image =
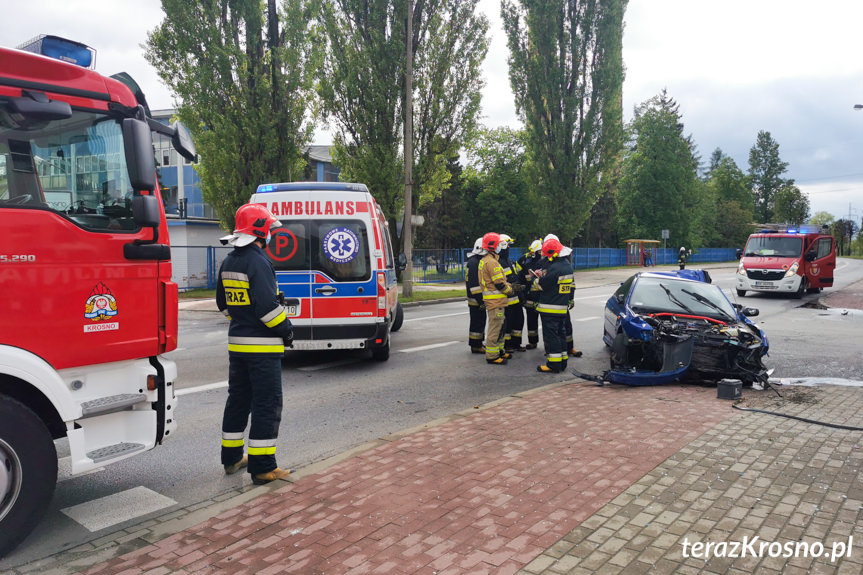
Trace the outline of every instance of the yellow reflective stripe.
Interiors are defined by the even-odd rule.
[[[481,286],[475,286],[470,288],[470,293],[473,294],[480,293],[482,290]]]
[[[507,296],[499,292],[494,292],[488,293],[484,292],[483,295],[484,299],[502,299],[507,298]]]
[[[243,439],[237,439],[233,440],[229,439],[222,439],[220,444],[224,447],[241,447],[245,444]]]
[[[251,445],[248,449],[248,455],[272,455],[276,453],[276,446],[264,447],[251,447]]]
[[[269,321],[265,322],[266,326],[271,328],[283,322],[286,318],[286,314],[283,309],[275,318]]]
[[[251,345],[229,344],[228,349],[230,351],[246,353],[284,353],[284,345]]]
[[[496,280],[501,280],[501,281],[505,279],[505,275],[502,273],[498,273],[496,274],[491,275],[491,279],[494,283],[498,283],[494,281]]]
[[[559,314],[564,314],[568,311],[568,306],[547,306],[539,303],[536,307],[536,312]]]
[[[223,284],[225,287],[238,288],[242,288],[246,289],[250,286],[248,281],[225,279],[223,277]]]

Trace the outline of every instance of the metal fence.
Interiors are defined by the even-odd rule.
[[[232,248],[207,246],[172,246],[173,270],[173,279],[182,291],[194,289],[215,289],[216,275],[222,261]],[[466,257],[470,252],[469,248],[443,250],[413,250],[413,283],[460,283],[464,281],[464,265]],[[574,270],[626,266],[626,248],[574,248],[572,255]],[[687,261],[688,264],[735,261],[735,248],[703,248],[694,251]],[[670,248],[661,248],[656,251],[655,265],[675,264],[677,260],[677,250]],[[515,260],[523,254],[524,248],[510,248],[510,257]]]

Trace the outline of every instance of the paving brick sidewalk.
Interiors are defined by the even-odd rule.
[[[589,573],[726,574],[858,574],[863,572],[863,476],[863,442],[860,431],[837,429],[760,413],[737,411],[658,466],[531,562],[520,573],[524,575],[584,575]],[[745,405],[846,426],[863,427],[863,389],[827,386],[815,388],[783,388],[784,400],[768,392],[751,392]],[[786,550],[786,545],[801,542],[824,551],[816,557]],[[757,536],[756,554],[715,545],[749,542]],[[691,544],[712,542],[717,553],[693,557]],[[832,561],[832,554],[844,550],[842,557]],[[688,556],[684,556],[683,543],[688,542]],[[773,546],[761,551],[761,542]]]
[[[125,555],[82,570],[88,574],[243,573],[429,574],[516,573],[648,473],[717,423],[735,416],[728,401],[716,399],[716,388],[673,386],[657,388],[601,388],[591,384],[571,384],[510,398],[494,406],[400,438],[227,511],[221,515]]]

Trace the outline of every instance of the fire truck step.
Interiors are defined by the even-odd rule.
[[[137,451],[143,450],[146,447],[142,444],[124,442],[104,447],[87,453],[87,457],[91,459],[96,463],[111,459]]]
[[[83,417],[89,417],[122,410],[133,405],[146,400],[147,398],[145,394],[122,394],[100,398],[82,403],[82,409]]]

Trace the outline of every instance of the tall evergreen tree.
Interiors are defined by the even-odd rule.
[[[396,221],[403,210],[404,186],[403,131],[405,112],[406,19],[408,7],[413,6],[414,121],[413,204],[415,208],[434,200],[449,183],[447,160],[456,153],[476,123],[482,86],[481,65],[487,51],[488,20],[476,10],[477,0],[431,0],[421,1],[395,0],[323,0],[322,12],[328,46],[326,60],[319,86],[324,114],[331,120],[335,131],[335,159],[344,178],[367,183],[387,215],[394,238],[397,230]]]
[[[629,127],[630,143],[623,162],[622,176],[618,192],[618,223],[622,239],[631,238],[659,239],[662,229],[669,229],[672,243],[691,245],[698,232],[691,227],[698,203],[697,178],[698,159],[691,138],[684,135],[678,104],[663,91],[636,108],[634,119]]]
[[[739,168],[732,158],[723,155],[718,147],[711,159],[711,167],[707,184],[713,192],[715,200],[714,212],[715,216],[714,223],[716,231],[714,245],[719,246],[742,246],[753,229],[751,225],[754,221],[754,198],[750,187],[748,178]]]
[[[774,198],[777,192],[788,183],[782,176],[786,171],[788,164],[780,159],[778,142],[774,140],[769,132],[763,130],[758,133],[755,145],[750,149],[749,158],[749,174],[752,188],[755,198],[756,216],[762,224],[774,221]]]
[[[605,193],[613,193],[606,184],[616,167],[623,141],[621,96],[623,79],[622,48],[623,18],[627,0],[568,0],[557,2],[537,2],[529,0],[503,0],[501,12],[510,50],[510,78],[519,112],[524,120],[528,135],[527,145],[540,175],[537,185],[541,199],[540,225],[545,229],[552,229],[563,238],[574,238],[582,229],[597,199]]]
[[[198,168],[204,200],[213,207],[225,227],[232,228],[235,210],[248,200],[258,184],[270,181],[290,181],[301,176],[304,163],[302,155],[314,128],[311,118],[314,78],[320,57],[316,42],[315,0],[286,0],[279,6],[274,0],[161,0],[166,19],[148,35],[145,56],[171,90],[177,102],[179,118],[192,132],[201,159]]]
[[[793,181],[789,180],[788,182],[777,190],[774,196],[774,210],[775,218],[778,222],[787,223],[796,226],[803,224],[809,219],[810,211],[810,205],[808,197],[804,195],[798,187],[793,184]]]

